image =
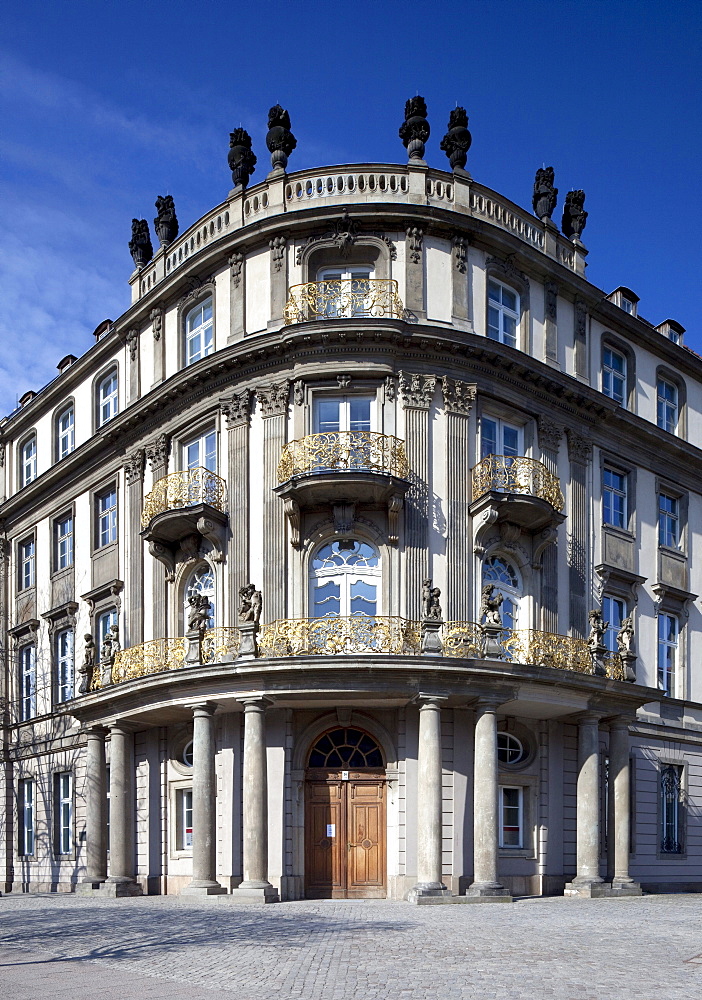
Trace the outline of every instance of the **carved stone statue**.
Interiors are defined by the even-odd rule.
[[[95,658],[96,650],[94,641],[91,634],[84,634],[84,656],[82,665],[79,668],[80,681],[78,689],[78,694],[86,694],[90,689],[92,683],[95,665]]]
[[[464,108],[456,107],[450,114],[447,132],[441,140],[440,147],[446,154],[453,170],[465,169],[467,154],[472,142],[472,136],[467,127],[468,123],[468,117]]]
[[[588,617],[590,624],[590,632],[587,640],[589,649],[591,653],[600,655],[606,648],[604,645],[604,636],[610,622],[604,622],[600,610],[595,609],[590,611]]]
[[[193,594],[188,599],[189,606],[188,613],[187,628],[188,632],[204,632],[207,628],[209,620],[211,604],[207,596],[197,594]]]
[[[232,175],[232,180],[235,187],[240,186],[245,187],[248,183],[250,176],[254,171],[257,159],[252,150],[252,139],[246,130],[242,128],[237,128],[230,135],[230,151],[228,155],[228,162]]]
[[[162,247],[167,247],[176,239],[179,230],[179,226],[175,210],[173,197],[169,195],[157,197],[155,204],[158,214],[154,221],[154,226],[157,237]]]
[[[588,213],[584,210],[585,192],[581,190],[574,190],[567,193],[562,218],[562,231],[565,236],[570,239],[579,239],[586,224]]]
[[[399,136],[408,152],[409,159],[423,160],[425,145],[430,135],[430,126],[426,118],[427,112],[426,102],[423,97],[417,96],[407,101],[405,107],[405,119],[399,130]]]
[[[134,262],[136,268],[141,269],[150,261],[153,256],[153,249],[149,233],[148,222],[145,220],[132,219],[132,238],[129,243],[129,250]]]
[[[500,591],[494,596],[495,584],[488,584],[483,587],[481,594],[480,620],[485,619],[484,624],[489,627],[502,627],[502,622],[500,612],[500,607],[504,599],[503,595]]]
[[[271,154],[271,164],[274,169],[280,168],[285,169],[290,154],[297,147],[297,141],[291,130],[291,125],[289,113],[279,105],[275,105],[269,110],[268,121],[268,132],[266,138],[266,145]]]
[[[426,618],[430,617],[431,603],[431,595],[432,579],[424,579],[422,587],[422,617]]]
[[[239,589],[239,594],[241,601],[239,612],[239,619],[241,623],[252,622],[258,626],[262,609],[262,596],[261,591],[257,590],[254,584],[249,584]]]
[[[629,654],[633,652],[634,631],[632,616],[624,618],[618,631],[616,639],[617,641],[618,652],[623,655]]]
[[[533,206],[534,214],[542,220],[546,218],[550,219],[556,206],[558,191],[554,186],[554,167],[539,168],[536,172],[533,193]]]

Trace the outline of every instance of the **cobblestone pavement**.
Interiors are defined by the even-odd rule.
[[[236,994],[242,1000],[456,1000],[508,997],[512,1000],[690,1000],[702,996],[702,895],[658,896],[614,900],[524,899],[512,904],[413,907],[409,904],[380,901],[308,901],[258,907],[216,898],[200,900],[159,897],[99,901],[68,895],[11,895],[0,898],[0,999],[142,1000],[209,1000],[214,991]]]

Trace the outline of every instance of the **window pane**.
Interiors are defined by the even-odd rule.
[[[349,402],[349,430],[354,431],[370,431],[371,427],[371,400],[368,398],[356,397],[350,397]]]
[[[340,400],[336,399],[321,399],[316,401],[316,418],[315,422],[316,426],[316,432],[322,433],[331,432],[336,432],[340,430]]]
[[[502,301],[505,306],[513,311],[516,311],[517,305],[517,301],[515,293],[503,286],[502,291]]]

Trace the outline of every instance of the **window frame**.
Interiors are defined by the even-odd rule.
[[[54,771],[54,856],[58,859],[69,859],[75,857],[75,785],[73,771],[65,769]],[[67,792],[65,785],[67,782]]]
[[[92,494],[93,512],[93,551],[101,551],[117,544],[119,540],[119,494],[117,480],[110,483],[97,490]],[[102,500],[114,495],[114,505],[101,510],[100,505]],[[107,529],[108,539],[102,542],[102,519],[108,516]],[[113,517],[108,517],[113,512]]]
[[[169,781],[169,806],[170,828],[171,832],[169,837],[170,843],[170,858],[174,860],[182,858],[192,858],[192,846],[185,846],[181,837],[183,831],[182,816],[182,801],[185,793],[190,792],[192,796],[193,784],[192,773],[182,778]]]
[[[113,362],[109,367],[96,376],[93,385],[94,415],[94,423],[96,431],[105,426],[119,415],[120,410],[119,401],[120,386],[119,367],[118,362]],[[102,394],[102,386],[114,376],[116,384],[114,392],[103,399]],[[110,406],[110,414],[103,418],[103,404],[110,398],[114,403]]]
[[[686,439],[687,433],[687,384],[685,378],[679,373],[664,365],[659,365],[656,369],[655,379],[656,397],[656,404],[655,423],[658,428],[679,438]],[[677,410],[676,425],[674,431],[669,431],[658,422],[658,401],[659,385],[661,381],[673,386],[676,390],[677,396]]]
[[[350,412],[351,401],[361,399],[369,401],[369,432],[378,432],[378,412],[377,393],[373,391],[364,391],[341,393],[338,390],[334,392],[318,391],[312,392],[311,403],[309,410],[310,433],[351,433],[350,428],[351,421]],[[317,429],[319,425],[318,417],[320,405],[329,402],[339,402],[339,429],[335,431],[321,431]]]
[[[38,474],[37,457],[38,445],[37,434],[34,430],[22,439],[18,446],[18,473],[19,489],[22,489],[37,479]],[[25,456],[25,451],[29,446],[33,446],[33,452],[29,457],[29,461]]]
[[[75,630],[73,626],[66,625],[57,629],[53,638],[54,668],[54,683],[55,705],[63,704],[75,697]],[[66,652],[61,653],[61,644],[62,638],[69,639]],[[64,665],[68,667],[66,675],[70,680],[62,679],[62,669]],[[71,692],[62,696],[62,691]]]
[[[492,272],[486,272],[486,317],[485,334],[486,338],[518,350],[521,350],[521,329],[524,309],[522,299],[522,293],[519,288],[510,283],[501,276]],[[512,310],[502,302],[502,291],[500,295],[500,303],[490,298],[490,283],[496,285],[514,295],[516,299],[516,309]],[[514,321],[514,344],[505,340],[502,319],[504,315]],[[491,325],[490,320],[490,308],[497,310],[499,316],[498,337],[490,336]]]
[[[18,835],[17,853],[19,857],[25,860],[36,858],[36,816],[35,812],[36,794],[36,779],[30,775],[25,775],[18,778],[17,799]],[[28,849],[28,831],[31,838],[31,850]],[[32,790],[28,800],[27,793],[28,788]]]
[[[17,659],[19,721],[23,723],[28,721],[37,716],[37,647],[36,638],[31,641],[22,643],[18,648]]]
[[[195,301],[184,306],[179,316],[179,327],[181,332],[182,368],[188,367],[212,355],[215,351],[215,302],[214,289],[208,288],[205,293],[198,297]],[[209,343],[205,345],[204,354],[202,350],[197,357],[191,357],[189,351],[189,344],[198,331],[209,331]],[[188,318],[198,310],[203,310],[209,300],[211,316],[208,324],[204,322],[189,334],[188,329]]]
[[[656,493],[657,499],[658,526],[657,524],[658,547],[671,550],[679,554],[683,549],[683,522],[682,513],[683,499],[679,493],[667,489],[663,486],[658,486]],[[664,497],[674,505],[674,511],[667,511],[662,508],[661,504]],[[668,534],[668,526],[671,524],[675,525],[674,542],[671,543],[669,539],[673,534]]]
[[[658,817],[656,837],[657,841],[657,858],[662,861],[668,860],[674,863],[686,860],[687,856],[687,811],[686,807],[687,791],[687,765],[685,761],[668,755],[661,755],[658,760],[657,779],[657,805]],[[663,783],[664,775],[668,768],[675,768],[678,773],[679,785],[679,792],[676,804],[676,826],[678,834],[679,851],[668,851],[663,849],[666,814]]]
[[[36,534],[33,532],[17,541],[17,594],[33,589],[36,584]]]
[[[75,562],[75,519],[73,507],[53,519],[53,573],[63,573],[73,569]],[[67,538],[70,540],[70,559],[65,565],[61,565],[61,561],[60,548],[62,540]],[[63,536],[60,532],[60,525],[69,521],[72,529]]]
[[[599,383],[602,394],[616,402],[615,397],[606,392],[604,387],[605,351],[609,350],[622,357],[625,361],[624,384],[624,391],[623,400],[619,405],[630,412],[635,413],[637,409],[636,378],[636,357],[634,351],[628,344],[617,337],[608,330],[602,333],[600,340],[599,369]]]
[[[190,435],[181,439],[179,448],[180,454],[180,471],[186,471],[190,468],[208,468],[208,466],[201,461],[195,466],[188,465],[187,452],[189,447],[197,443],[199,447],[199,454],[202,459],[202,445],[211,434],[214,438],[214,456],[215,468],[208,470],[218,474],[219,470],[219,436],[217,426],[213,423],[202,427],[200,431]],[[205,449],[205,460],[207,457],[207,453]]]
[[[64,402],[55,414],[54,421],[54,460],[58,462],[69,456],[75,449],[75,405],[73,399]],[[62,420],[69,412],[71,416],[71,421],[70,426],[67,431],[62,430],[61,425]],[[70,447],[64,451],[62,444],[62,438],[68,432]]]
[[[517,851],[524,850],[524,787],[520,785],[508,785],[500,783],[498,791],[498,849],[508,851]],[[514,806],[505,806],[505,792],[513,792],[517,791],[517,804],[518,816],[517,829],[519,842],[515,844],[505,844],[505,808],[514,808]]]
[[[656,685],[666,698],[680,698],[679,690],[681,681],[680,675],[681,671],[682,627],[679,615],[668,609],[659,609],[656,619]],[[675,635],[674,642],[661,636],[661,625],[667,620],[675,623]],[[668,654],[673,650],[673,661],[672,670],[667,669]],[[663,658],[664,666],[660,666]]]
[[[603,527],[627,532],[631,532],[630,487],[630,472],[606,460],[602,465],[601,476],[601,495],[602,523]],[[623,510],[622,523],[619,524],[612,520],[606,520],[606,513],[605,494],[608,492],[613,496],[623,497]],[[623,489],[618,489],[613,486],[606,485],[604,476],[608,473],[621,477],[623,481]],[[614,505],[610,504],[610,510]]]
[[[678,436],[679,416],[680,409],[679,402],[679,389],[677,383],[670,380],[659,374],[656,380],[656,423],[660,430]],[[668,399],[665,393],[661,394],[661,387],[666,387],[674,390],[675,396],[674,403]],[[668,421],[668,410],[674,411],[674,421]],[[660,414],[663,408],[663,420]]]
[[[383,608],[386,597],[384,590],[384,563],[382,550],[378,543],[352,533],[342,538],[335,536],[326,538],[310,550],[307,568],[307,591],[306,595],[307,613],[310,618],[320,617],[341,618],[356,617],[352,609],[354,599],[367,600],[362,594],[352,594],[352,587],[359,582],[371,585],[366,581],[373,581],[375,587],[374,612],[369,617],[376,618],[384,614]],[[315,568],[314,562],[325,547],[346,539],[369,547],[375,554],[377,560],[375,565],[358,567],[353,564]],[[339,591],[338,597],[332,596],[332,600],[338,601],[339,609],[338,614],[315,616],[314,611],[317,606],[316,593],[321,587],[316,587],[317,581],[322,581],[322,586],[326,585],[325,581],[338,585]]]
[[[624,619],[630,615],[630,605],[628,600],[620,594],[606,591],[602,594],[602,617],[604,621],[608,623],[608,627],[603,637],[604,644],[610,653],[614,653],[618,652],[618,645],[616,639],[617,634]],[[606,602],[609,601],[621,606],[621,613],[618,621],[614,619],[610,611],[605,612]]]

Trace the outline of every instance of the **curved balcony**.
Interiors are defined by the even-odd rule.
[[[275,490],[284,501],[291,528],[292,542],[296,547],[300,542],[300,512],[332,506],[337,530],[349,530],[354,518],[356,504],[388,507],[388,541],[397,543],[397,524],[405,493],[409,487],[408,479],[410,472],[403,441],[393,436],[363,431],[338,431],[310,435],[284,445],[278,468],[279,485]]]
[[[405,313],[404,306],[399,296],[397,281],[390,279],[349,278],[345,279],[332,279],[295,285],[289,288],[288,299],[283,311],[284,323],[287,325],[317,320],[375,318],[389,318],[402,319]]]
[[[273,657],[288,656],[378,653],[401,655],[419,655],[421,647],[420,623],[399,617],[360,616],[276,620],[263,627],[259,636],[260,655]]]
[[[152,555],[165,564],[170,579],[173,575],[178,549],[186,539],[197,539],[199,535],[208,538],[219,556],[223,556],[225,537],[227,488],[224,480],[215,473],[203,467],[196,468],[173,473],[157,481],[151,491],[145,498],[142,513],[142,535],[148,543]]]
[[[533,532],[561,522],[565,516],[561,513],[564,506],[564,499],[558,478],[540,462],[530,458],[499,455],[489,455],[472,469],[472,499],[471,512],[475,514],[483,511],[486,506],[494,506],[496,515],[495,520],[507,520]]]

